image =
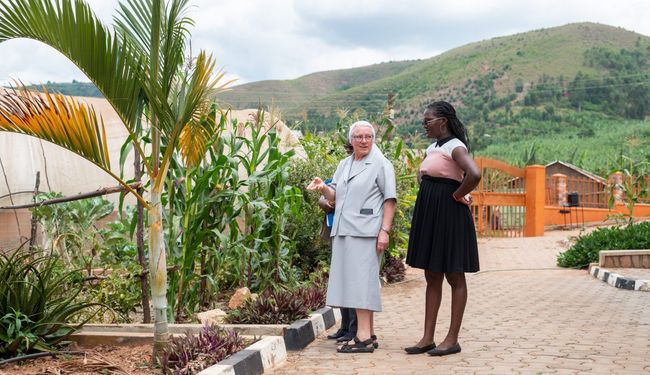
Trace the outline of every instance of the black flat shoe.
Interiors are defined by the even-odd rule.
[[[356,336],[356,334],[351,332],[347,332],[346,334],[337,338],[337,343],[348,342],[353,340]]]
[[[377,338],[377,336],[375,335],[371,335],[371,340],[372,338],[373,342],[372,344],[375,349],[378,349],[379,345]]]
[[[459,344],[457,342],[457,344],[447,349],[441,350],[440,350],[436,348],[427,352],[429,355],[434,356],[444,356],[461,352],[461,348]]]
[[[347,330],[341,329],[339,329],[334,333],[327,336],[327,339],[337,339],[347,334]]]
[[[422,347],[414,346],[404,348],[405,352],[409,354],[421,354],[429,351],[436,348],[436,344],[432,342],[432,344]]]

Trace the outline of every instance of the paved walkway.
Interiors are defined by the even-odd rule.
[[[460,340],[462,353],[445,357],[405,354],[403,347],[415,344],[420,338],[424,315],[424,281],[419,270],[409,270],[407,282],[382,289],[384,312],[376,314],[376,331],[381,347],[372,354],[337,354],[334,343],[323,335],[302,351],[289,353],[288,360],[272,373],[277,374],[509,374],[650,374],[650,293],[617,289],[592,277],[584,270],[561,269],[555,266],[555,255],[567,247],[566,238],[579,232],[556,231],[539,238],[495,239],[480,239],[479,244],[482,272],[467,275],[469,298]],[[442,341],[448,328],[450,305],[450,288],[445,284],[435,341]]]

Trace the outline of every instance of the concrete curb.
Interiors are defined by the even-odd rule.
[[[198,375],[256,375],[261,374],[284,361],[287,355],[282,337],[278,336],[266,337],[246,348],[234,354],[230,357],[216,364],[201,371]]]
[[[304,348],[316,338],[320,334],[333,326],[338,319],[334,309],[330,307],[326,307],[320,309],[315,312],[307,319],[301,319],[296,321],[284,329],[284,341],[287,350],[300,350]],[[340,311],[338,316],[340,320]]]
[[[650,280],[639,280],[625,277],[619,274],[611,272],[597,265],[592,265],[589,270],[589,273],[594,277],[609,284],[610,285],[622,289],[638,291],[650,291]]]
[[[198,375],[255,375],[262,374],[284,361],[287,356],[287,350],[298,350],[302,349],[312,342],[321,333],[333,326],[337,320],[337,315],[334,309],[330,307],[325,307],[311,314],[309,318],[296,321],[284,329],[284,335],[266,337],[219,363],[201,371]]]

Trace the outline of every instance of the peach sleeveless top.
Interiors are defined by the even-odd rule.
[[[467,148],[458,138],[453,138],[448,140],[443,140],[442,144],[438,147],[438,141],[429,146],[426,151],[426,156],[420,165],[419,174],[419,180],[424,174],[432,177],[441,177],[455,180],[462,181],[464,176],[464,172],[452,158],[452,152],[455,148],[460,147]]]

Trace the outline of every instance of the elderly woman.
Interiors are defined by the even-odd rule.
[[[332,245],[332,255],[327,295],[327,304],[331,306],[357,309],[357,337],[337,350],[342,353],[371,353],[378,346],[374,332],[373,313],[381,310],[379,271],[380,256],[388,247],[390,231],[396,204],[396,184],[393,166],[383,155],[374,143],[375,131],[372,125],[366,121],[358,121],[351,125],[348,136],[353,149],[353,154],[340,162],[330,185],[324,184],[321,178],[315,177],[308,187],[309,190],[319,191],[328,199],[336,202],[334,221],[331,229]]]

